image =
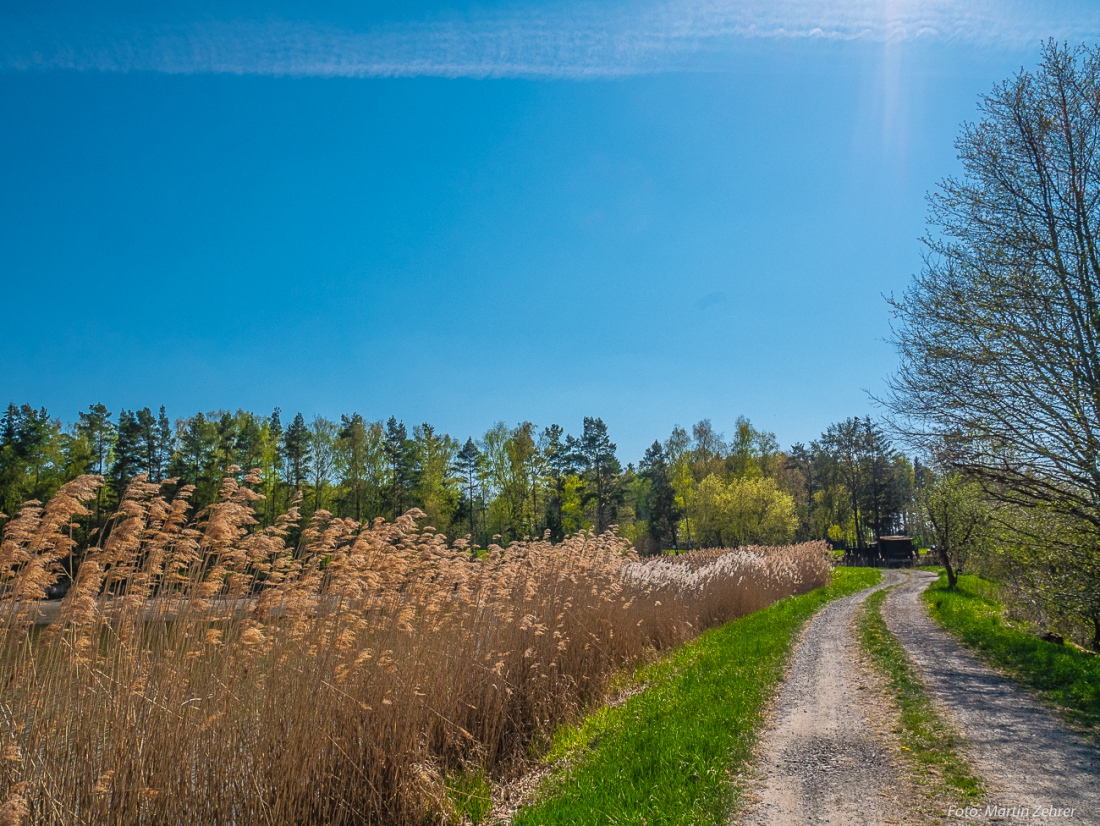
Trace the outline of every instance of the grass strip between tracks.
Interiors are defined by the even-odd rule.
[[[940,580],[925,591],[923,596],[933,618],[967,646],[974,649],[989,663],[1012,679],[1036,691],[1072,723],[1096,735],[1100,732],[1100,657],[1068,644],[1060,645],[1040,639],[1023,623],[1011,624],[1005,615],[1005,607],[994,598],[996,585],[971,575],[960,576],[957,590],[947,590],[946,576],[941,573]]]
[[[872,594],[860,609],[857,621],[860,646],[864,655],[884,681],[888,695],[895,701],[898,712],[898,726],[894,729],[904,753],[904,762],[912,767],[914,778],[935,801],[949,800],[954,803],[977,803],[985,792],[982,784],[962,754],[962,741],[959,734],[944,719],[933,704],[918,676],[918,669],[886,625],[880,610],[889,590],[885,589]]]
[[[710,631],[666,659],[641,669],[634,677],[647,687],[620,706],[603,708],[576,725],[558,731],[546,759],[563,767],[548,779],[535,804],[520,812],[513,821],[516,826],[545,826],[585,823],[630,824],[693,824],[723,824],[739,798],[733,778],[750,757],[763,720],[764,707],[782,677],[788,656],[802,626],[823,604],[878,583],[881,574],[873,568],[838,568],[831,586],[777,602],[773,606]]]

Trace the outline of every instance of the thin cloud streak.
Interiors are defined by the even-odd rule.
[[[59,69],[111,72],[149,71],[176,74],[224,73],[244,75],[339,77],[502,77],[601,78],[709,68],[719,65],[724,51],[739,40],[765,38],[884,42],[930,40],[1014,48],[1028,46],[1047,36],[1076,41],[1095,39],[1100,31],[1100,11],[1078,3],[1016,3],[998,0],[688,0],[645,7],[571,4],[533,5],[494,14],[421,20],[356,32],[315,23],[280,21],[235,21],[126,32],[116,29],[58,31],[55,27],[10,24],[0,36],[0,70],[17,71]]]

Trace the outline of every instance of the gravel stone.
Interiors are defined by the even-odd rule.
[[[854,633],[854,616],[859,605],[874,591],[902,581],[904,575],[888,570],[881,584],[829,604],[812,619],[794,653],[788,674],[773,711],[772,721],[761,738],[759,776],[746,795],[755,802],[740,816],[743,826],[809,826],[815,824],[878,824],[914,822],[910,808],[912,789],[901,775],[888,744],[880,741],[870,727],[864,704],[868,702],[856,661],[857,645]]]

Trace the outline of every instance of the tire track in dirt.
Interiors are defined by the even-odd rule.
[[[873,592],[904,580],[898,572],[886,571],[881,584],[828,604],[811,620],[795,650],[770,723],[761,739],[758,781],[746,792],[755,802],[738,819],[743,826],[809,826],[813,824],[878,824],[911,822],[906,801],[911,795],[899,772],[889,745],[878,741],[863,710],[865,692],[859,691],[862,681],[856,662],[857,644],[854,633],[854,618],[857,608]]]
[[[1020,821],[1100,824],[1100,751],[1062,723],[1036,699],[985,665],[931,619],[919,596],[936,577],[926,572],[915,572],[886,598],[883,615],[888,627],[920,668],[931,697],[946,709],[969,741],[968,757],[990,790],[988,803],[1001,810],[987,817],[984,805],[972,817],[947,817],[952,822]]]

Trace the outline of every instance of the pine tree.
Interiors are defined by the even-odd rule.
[[[476,537],[476,528],[475,524],[479,492],[481,455],[473,438],[469,438],[456,456],[455,469],[463,481],[464,491],[464,501],[468,519],[470,537]]]
[[[540,440],[540,449],[547,471],[550,488],[546,523],[554,539],[561,540],[563,536],[563,507],[566,477],[574,471],[576,458],[569,444],[575,440],[564,435],[563,427],[553,424],[543,430]]]
[[[5,446],[14,446],[18,424],[20,420],[19,409],[14,402],[10,402],[6,409],[0,428],[0,445]]]
[[[236,462],[245,473],[255,468],[261,468],[263,463],[263,434],[261,426],[255,415],[250,412],[239,410],[235,417],[236,422],[233,448]]]
[[[102,403],[90,405],[87,412],[80,412],[75,428],[78,436],[87,442],[92,462],[86,471],[100,475],[105,475],[117,432],[111,420],[111,414]]]
[[[143,461],[143,437],[141,425],[137,415],[122,408],[119,415],[117,438],[114,448],[110,475],[117,498],[121,499],[131,480],[145,469]]]
[[[117,434],[116,428],[111,421],[111,413],[101,402],[89,406],[88,411],[79,413],[77,422],[74,429],[78,439],[84,441],[86,448],[86,454],[90,459],[89,466],[74,470],[75,474],[89,472],[102,476],[106,475],[110,456]],[[102,525],[105,490],[101,487],[96,491],[95,514],[95,527]]]
[[[680,517],[680,512],[676,505],[676,497],[663,447],[659,441],[655,441],[647,450],[640,464],[640,474],[649,484],[647,507],[648,532],[655,550],[677,546],[677,527]]]
[[[215,426],[215,441],[214,448],[219,478],[223,478],[229,475],[229,467],[239,464],[237,458],[237,421],[229,412],[222,412]]]
[[[610,441],[606,426],[600,418],[584,417],[581,439],[572,441],[579,461],[585,472],[587,485],[586,498],[589,502],[594,502],[597,533],[602,533],[609,528],[617,514],[618,492],[615,488],[616,477],[622,470],[615,455],[616,445]]]
[[[178,452],[173,461],[172,474],[180,479],[181,483],[195,486],[195,491],[191,499],[192,504],[196,511],[215,501],[219,482],[218,463],[215,454],[216,430],[214,424],[203,413],[199,413],[179,423]]]
[[[296,490],[300,490],[311,469],[310,440],[309,429],[305,422],[303,415],[299,411],[286,431],[284,439],[284,447],[289,481]]]
[[[5,513],[10,517],[16,513],[21,503],[22,471],[18,460],[17,445],[17,436],[21,421],[19,408],[12,402],[6,408],[0,428],[0,512]]]
[[[167,474],[175,449],[175,440],[173,431],[163,404],[159,409],[157,421],[157,434],[156,467],[154,478],[163,479]]]
[[[150,479],[157,480],[161,479],[159,439],[159,433],[156,419],[149,408],[145,407],[134,414],[137,426],[138,436],[137,452],[140,457],[140,464],[143,470],[149,473]]]
[[[857,547],[864,548],[868,538],[874,539],[882,535],[898,523],[907,489],[911,487],[906,466],[898,464],[896,452],[883,432],[870,418],[851,418],[830,426],[812,448],[818,456],[817,463],[824,473],[834,475],[847,491],[850,499],[850,515],[854,528]]]
[[[405,425],[391,416],[386,425],[386,442],[385,449],[390,472],[391,494],[391,502],[393,509],[393,518],[395,519],[407,510],[409,490],[412,486],[412,452]]]
[[[45,408],[35,409],[26,404],[17,407],[10,403],[0,426],[0,510],[12,516],[24,502],[33,499],[45,502],[61,483],[65,473],[60,422],[50,418]]]
[[[268,512],[267,525],[274,524],[276,517],[282,510],[279,501],[279,489],[283,467],[284,453],[283,447],[284,441],[284,433],[281,423],[281,411],[280,407],[275,407],[268,422],[266,454],[269,460],[266,467],[268,479]]]

